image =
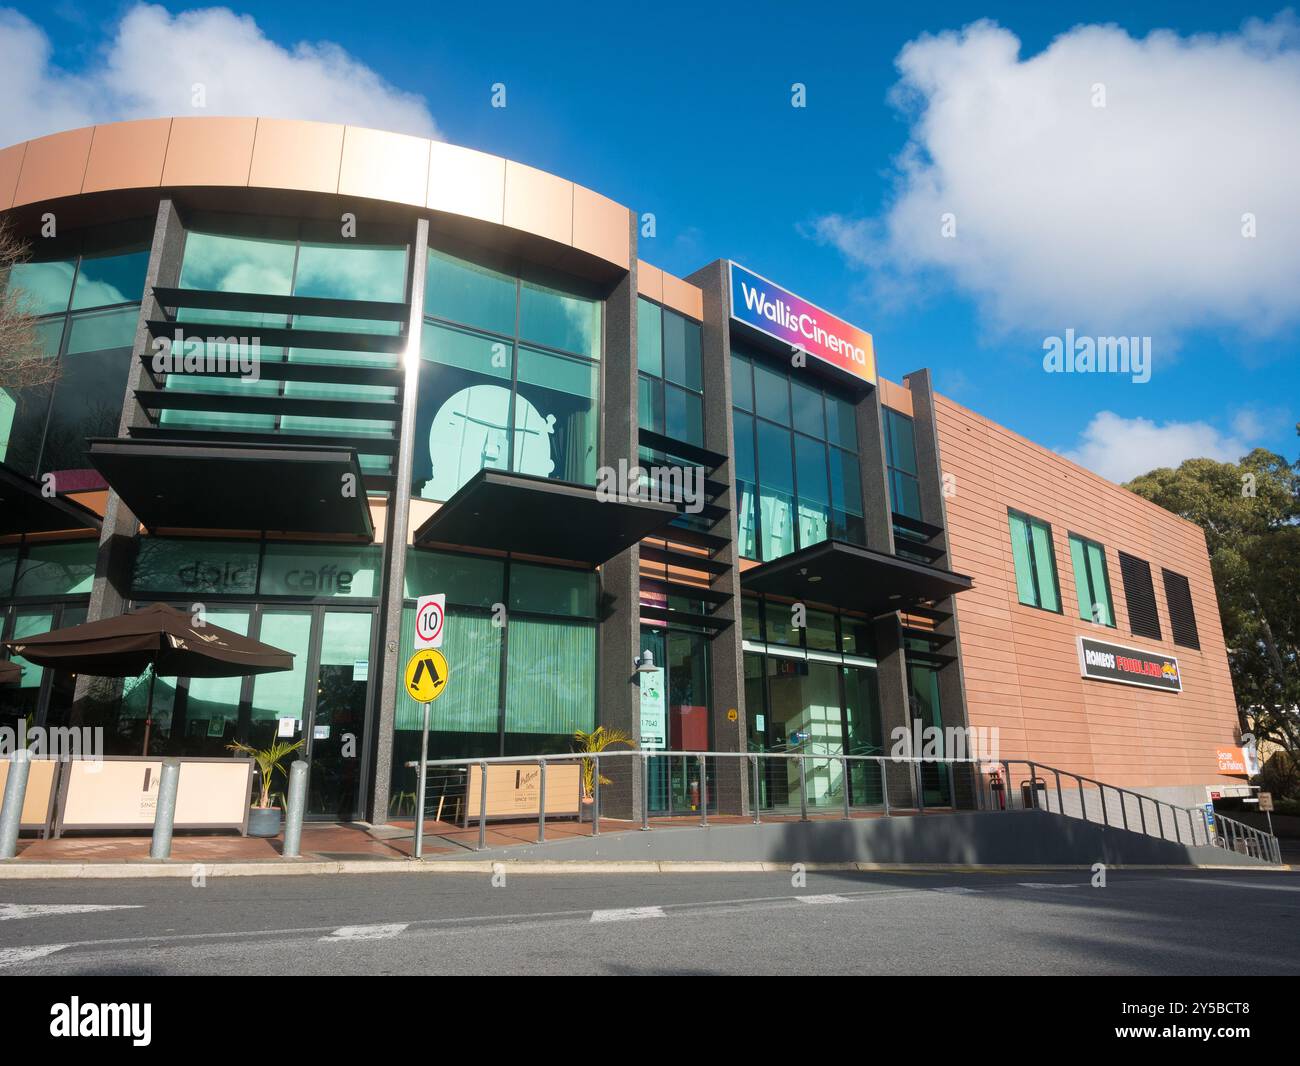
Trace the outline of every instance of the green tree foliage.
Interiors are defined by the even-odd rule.
[[[1300,755],[1300,460],[1293,464],[1277,454],[1258,448],[1235,464],[1203,459],[1186,460],[1177,469],[1159,468],[1130,482],[1126,488],[1201,526],[1206,531],[1241,728],[1284,747],[1294,762]]]

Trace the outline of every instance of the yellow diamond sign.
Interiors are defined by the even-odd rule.
[[[408,661],[405,672],[405,684],[408,695],[417,702],[426,703],[436,700],[442,693],[449,677],[449,668],[446,658],[438,649],[426,648],[415,653]]]

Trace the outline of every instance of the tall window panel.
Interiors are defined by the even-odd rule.
[[[1199,638],[1189,581],[1184,575],[1162,568],[1162,575],[1174,644],[1200,650]]]
[[[853,404],[831,393],[811,377],[795,377],[767,363],[763,356],[736,345],[731,354],[739,549],[742,557],[769,560],[829,539],[865,545],[865,526]]]
[[[638,298],[638,361],[639,425],[687,443],[703,447],[703,395],[700,324],[644,298]]]
[[[599,360],[601,355],[603,302],[595,297],[520,278],[516,273],[433,249],[429,251],[416,430],[413,494],[427,499],[446,500],[481,469],[495,468],[583,484],[595,484],[599,428]]]
[[[1009,511],[1009,526],[1018,600],[1021,604],[1059,613],[1061,608],[1051,528],[1048,523],[1016,511]]]
[[[1112,627],[1115,623],[1104,546],[1094,541],[1072,533],[1068,536],[1074,575],[1078,612],[1081,619]]]
[[[1118,555],[1132,634],[1158,640],[1163,637],[1158,615],[1150,566],[1148,562],[1120,551]]]
[[[886,406],[882,410],[884,418],[886,455],[892,509],[896,512],[919,521],[922,517],[913,419]]]
[[[7,290],[16,295],[19,306],[35,317],[39,353],[58,366],[49,383],[24,387],[0,385],[0,461],[29,476],[53,472],[59,492],[99,487],[103,481],[85,459],[85,437],[117,435],[147,265],[152,224],[146,219],[37,243],[29,261],[15,265],[8,279]]]

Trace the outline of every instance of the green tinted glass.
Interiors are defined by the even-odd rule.
[[[598,590],[598,580],[594,573],[536,566],[516,563],[510,567],[510,609],[575,617],[594,617]]]
[[[513,336],[515,331],[517,285],[515,278],[431,249],[428,256],[424,313],[428,315]]]
[[[658,377],[663,376],[663,312],[659,305],[639,297],[637,309],[638,337],[638,367],[640,371]]]
[[[140,301],[143,293],[144,280],[149,257],[149,248],[145,248],[123,254],[99,256],[82,256],[71,305],[74,310]]]
[[[204,233],[191,231],[187,234],[179,287],[288,296],[292,290],[296,246],[294,241]]]
[[[17,263],[10,269],[9,290],[20,290],[19,305],[24,312],[36,316],[65,311],[68,306],[75,273],[76,259],[54,261]]]
[[[519,314],[519,334],[521,338],[595,359],[600,358],[601,302],[572,295],[530,282],[523,282],[521,286]]]
[[[37,544],[29,547],[19,567],[15,596],[58,596],[90,593],[93,582],[98,545],[95,540]]]

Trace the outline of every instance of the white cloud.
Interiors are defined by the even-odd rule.
[[[1061,451],[1065,457],[1112,481],[1121,483],[1160,467],[1175,467],[1188,458],[1206,458],[1233,463],[1250,451],[1252,445],[1240,436],[1225,435],[1206,422],[1168,422],[1160,424],[1142,417],[1126,418],[1109,411],[1098,412],[1081,433],[1076,448]]]
[[[1056,332],[1068,328],[1096,334],[1153,334],[1202,325],[1231,325],[1264,335],[1300,318],[1300,196],[1296,196],[1300,151],[1300,24],[1289,10],[1267,23],[1251,20],[1236,34],[1184,37],[1162,30],[1136,40],[1115,25],[1075,27],[1034,57],[1022,58],[1016,35],[988,21],[911,42],[899,54],[894,103],[912,119],[909,144],[899,158],[896,194],[879,220],[828,215],[815,223],[813,233],[869,272],[888,298],[940,273],[977,299],[990,328]],[[956,237],[940,235],[944,213],[955,215]],[[1242,215],[1254,214],[1257,237],[1244,239]],[[1105,107],[1093,107],[1097,85],[1104,86]]]
[[[81,71],[73,74],[53,64],[50,40],[40,28],[12,9],[0,9],[0,146],[76,126],[133,118],[178,115],[254,115],[342,122],[426,136],[437,136],[437,127],[422,97],[395,89],[372,69],[352,58],[338,44],[299,42],[287,48],[267,38],[251,16],[240,16],[225,8],[205,8],[172,15],[160,6],[141,4],[128,10],[99,54]],[[192,106],[194,83],[205,86],[206,108]]]

